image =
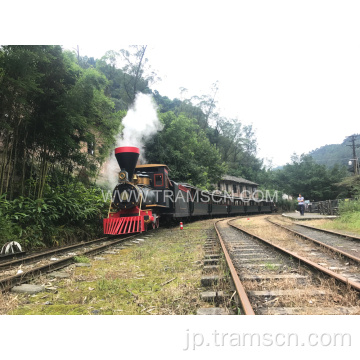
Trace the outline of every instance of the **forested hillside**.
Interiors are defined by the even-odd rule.
[[[329,145],[326,145],[316,149],[308,153],[310,154],[317,163],[324,165],[330,168],[337,164],[343,166],[347,166],[349,161],[352,157],[352,153],[351,149],[344,144],[333,144]]]

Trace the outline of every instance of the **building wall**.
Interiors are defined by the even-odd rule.
[[[218,184],[218,190],[232,194],[235,196],[240,197],[243,192],[245,196],[247,190],[251,195],[256,189],[257,191],[257,186],[248,184],[240,183],[227,180],[221,180]],[[258,198],[258,194],[256,193],[254,198]]]

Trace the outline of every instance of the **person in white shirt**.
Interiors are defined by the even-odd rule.
[[[300,193],[299,196],[297,199],[300,210],[300,215],[303,216],[304,216],[304,197],[300,196],[302,195]]]

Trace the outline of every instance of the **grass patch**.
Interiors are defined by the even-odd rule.
[[[360,200],[355,200],[357,201],[341,202],[339,205],[340,218],[336,219],[335,223],[339,226],[344,228],[350,231],[354,231],[360,234]]]
[[[69,279],[62,280],[56,279],[50,285],[56,288],[55,293],[41,293],[34,296],[21,296],[18,307],[7,310],[7,314],[117,314],[136,315],[149,314],[167,315],[178,314],[196,314],[197,308],[209,306],[200,299],[202,268],[202,261],[204,254],[203,247],[208,231],[213,231],[213,220],[206,220],[186,225],[187,230],[171,229],[161,229],[143,243],[121,250],[118,255],[104,254],[105,260],[91,260],[92,266],[88,268],[83,268],[72,266],[73,276]],[[75,257],[81,262],[85,262],[83,257]],[[53,305],[43,305],[50,301]]]
[[[332,223],[330,222],[324,224],[324,228],[326,229],[339,230],[350,232],[360,235],[360,212],[356,212],[354,213],[348,213],[341,215],[341,217],[337,219],[335,219]]]
[[[280,267],[271,263],[266,263],[265,265],[265,269],[273,271],[280,269],[278,268]]]
[[[76,263],[90,263],[90,259],[84,256],[74,256],[74,259]]]
[[[315,220],[307,223],[309,224],[326,230],[340,231],[351,234],[360,235],[360,200],[355,200],[357,201],[340,202],[339,209],[340,217],[332,220]]]

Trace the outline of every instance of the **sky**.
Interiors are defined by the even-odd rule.
[[[282,165],[289,161],[294,152],[298,154],[305,153],[327,144],[341,143],[347,135],[359,132],[360,106],[360,53],[359,22],[345,21],[349,18],[336,20],[337,16],[333,13],[319,24],[305,28],[289,23],[286,31],[280,26],[270,29],[265,33],[252,28],[251,39],[241,38],[234,44],[217,44],[212,46],[197,44],[148,45],[146,55],[152,68],[159,74],[162,80],[151,86],[164,96],[180,98],[180,86],[188,89],[187,96],[195,95],[210,94],[212,82],[219,81],[219,90],[216,96],[220,116],[237,118],[245,124],[252,124],[255,129],[259,147],[258,156],[272,161],[274,166]],[[127,46],[114,43],[103,46],[91,45],[79,45],[81,54],[100,58],[109,49],[117,50]]]
[[[127,12],[122,8],[117,13],[120,20],[112,24],[109,11],[102,17],[100,8],[96,10],[99,14],[88,13],[89,9],[82,8],[82,17],[78,17],[62,8],[58,8],[58,17],[66,16],[66,27],[62,27],[56,35],[47,37],[48,43],[59,43],[70,49],[80,45],[80,54],[99,58],[108,50],[118,50],[130,44],[148,44],[147,55],[149,63],[162,79],[151,87],[164,96],[180,98],[180,86],[188,89],[187,96],[209,94],[213,83],[219,81],[219,91],[216,98],[220,115],[231,118],[238,118],[243,124],[253,124],[258,142],[258,156],[272,161],[273,166],[278,166],[290,161],[291,155],[305,153],[327,144],[340,143],[349,135],[359,132],[360,66],[360,4],[355,1],[304,1],[300,3],[293,1],[224,1],[221,7],[215,1],[195,2],[182,1],[180,6],[168,10],[167,16],[157,8],[158,3],[163,7],[169,3],[155,0],[151,2],[136,2]],[[87,15],[92,27],[81,26],[81,22]],[[122,15],[136,13],[136,24],[131,17]],[[72,24],[78,28],[69,28],[70,34],[65,31]],[[39,26],[35,19],[31,25]],[[137,27],[141,22],[146,26]],[[143,11],[138,12],[141,4]],[[21,39],[26,35],[21,33]]]

